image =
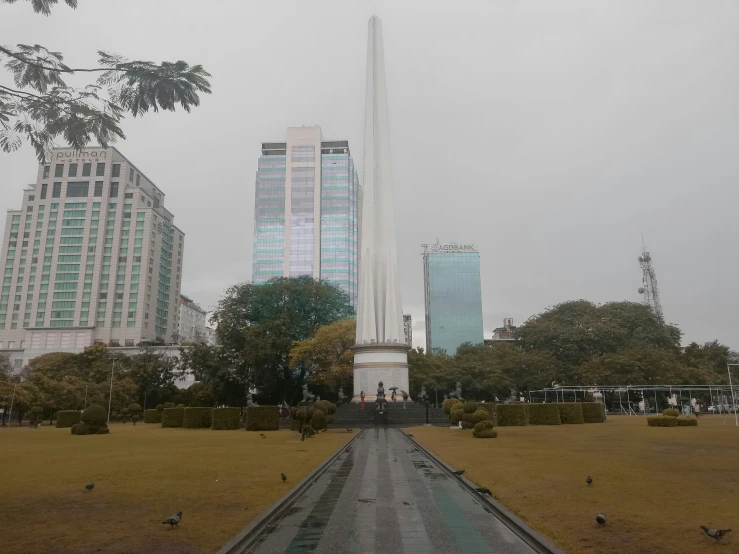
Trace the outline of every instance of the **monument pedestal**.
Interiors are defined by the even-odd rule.
[[[366,409],[374,409],[374,403],[377,397],[378,382],[382,380],[385,391],[385,399],[390,407],[392,392],[389,387],[394,387],[409,392],[409,384],[407,355],[409,348],[405,343],[371,343],[369,344],[357,344],[352,349],[354,353],[354,392],[352,402],[357,403],[361,402],[360,394],[364,390]],[[398,392],[398,404],[402,404],[402,398]]]

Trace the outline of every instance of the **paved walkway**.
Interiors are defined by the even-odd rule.
[[[252,552],[256,554],[318,552],[360,554],[370,553],[419,554],[439,553],[450,554],[486,553],[505,554],[532,554],[533,550],[488,512],[483,507],[423,454],[415,449],[398,429],[371,428],[365,431],[353,444],[350,450],[341,455]]]

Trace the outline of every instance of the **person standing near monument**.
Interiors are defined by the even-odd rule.
[[[402,392],[403,402],[403,408],[405,411],[406,407],[406,403],[409,397],[407,393],[404,391],[400,391]]]
[[[361,403],[361,409],[364,410],[365,408],[365,396],[364,391],[361,391],[360,395]]]
[[[397,408],[396,407],[397,394],[395,389],[394,388],[391,397],[391,398],[393,405],[393,409]]]

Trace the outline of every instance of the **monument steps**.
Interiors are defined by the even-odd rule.
[[[426,408],[423,404],[406,403],[406,410],[402,406],[402,402],[397,402],[395,409],[389,401],[388,407],[383,416],[378,418],[380,422],[376,423],[375,407],[373,403],[367,403],[364,410],[356,403],[346,404],[338,407],[331,427],[346,427],[351,428],[372,427],[376,425],[395,427],[406,427],[419,426],[426,423]],[[449,425],[449,417],[439,408],[429,407],[429,424],[444,426]]]

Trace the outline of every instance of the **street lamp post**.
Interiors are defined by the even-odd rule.
[[[111,371],[111,378],[110,385],[109,398],[108,419],[108,424],[110,421],[112,398],[113,375],[113,374],[115,366],[115,361],[112,362]]]

